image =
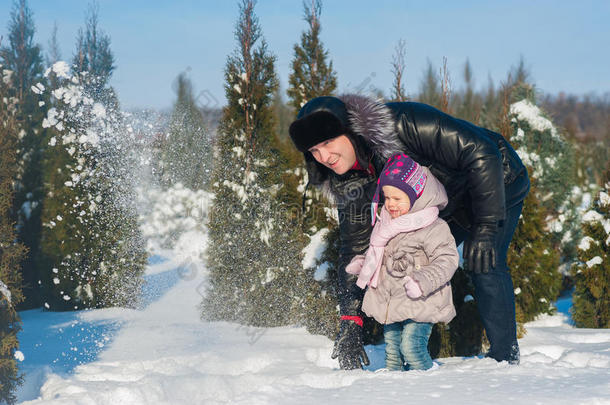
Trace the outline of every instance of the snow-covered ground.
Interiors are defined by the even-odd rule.
[[[185,252],[184,242],[200,247],[205,244],[205,235],[193,233],[182,238],[182,251],[162,251],[152,258],[147,271],[147,286],[140,310],[110,309],[62,313],[43,313],[39,310],[23,311],[22,352],[26,355],[21,367],[26,373],[26,383],[19,394],[19,400],[26,404],[98,404],[111,405],[130,404],[308,404],[312,403],[353,404],[395,403],[406,404],[610,404],[610,330],[575,329],[566,315],[570,303],[569,298],[558,302],[559,313],[527,324],[528,335],[520,340],[523,361],[519,367],[480,358],[439,358],[440,368],[431,371],[391,372],[373,372],[383,366],[383,346],[366,347],[373,364],[366,370],[340,371],[336,361],[329,359],[333,343],[325,337],[308,334],[303,327],[254,328],[223,322],[202,322],[199,317],[199,305],[206,281],[206,269]]]

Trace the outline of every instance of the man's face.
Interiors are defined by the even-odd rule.
[[[356,161],[356,157],[354,148],[348,137],[345,135],[340,135],[340,136],[324,141],[314,146],[309,149],[316,161],[331,169],[336,173],[340,175],[344,174],[353,167]]]

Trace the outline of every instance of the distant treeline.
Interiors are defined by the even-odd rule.
[[[557,95],[544,95],[541,99],[541,103],[543,107],[552,117],[554,122],[563,127],[569,136],[584,141],[610,141],[610,93],[607,93],[602,96],[594,95],[586,95],[582,96],[567,94],[562,92]]]

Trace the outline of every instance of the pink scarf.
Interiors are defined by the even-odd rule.
[[[409,232],[426,227],[433,223],[438,217],[439,209],[435,206],[426,208],[416,212],[406,214],[393,219],[385,207],[381,210],[380,219],[374,226],[370,239],[370,244],[365,256],[360,255],[355,257],[346,268],[346,272],[353,274],[360,274],[356,284],[363,290],[368,284],[372,287],[377,287],[378,280],[384,253],[384,248],[390,240],[400,233]]]

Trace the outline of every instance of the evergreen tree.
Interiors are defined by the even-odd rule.
[[[599,193],[590,210],[584,214],[582,224],[584,236],[578,246],[578,262],[572,269],[575,287],[573,298],[572,316],[577,327],[594,328],[610,328],[610,168],[605,172],[606,182],[603,188]]]
[[[484,94],[481,95],[482,103],[479,122],[481,126],[503,133],[509,133],[511,130],[501,131],[498,128],[500,117],[500,108],[502,104],[499,102],[499,98],[491,76],[488,76],[488,83]]]
[[[34,43],[35,26],[32,13],[27,4],[27,0],[14,0],[9,25],[9,45],[0,49],[0,54],[4,68],[13,71],[13,87],[16,92],[16,97],[22,105],[31,91],[30,89],[32,85],[41,79],[43,70],[41,52],[40,46]],[[32,96],[28,101],[32,102]]]
[[[481,121],[490,128],[500,132],[507,139],[511,140],[526,164],[531,165],[534,158],[538,162],[546,158],[544,169],[538,165],[532,180],[531,192],[525,202],[521,221],[515,233],[508,255],[508,263],[515,287],[517,320],[520,334],[524,332],[522,325],[541,313],[552,311],[551,303],[558,297],[561,288],[562,278],[559,270],[560,256],[557,250],[558,238],[543,237],[543,232],[548,232],[547,221],[551,218],[560,218],[560,206],[543,203],[553,196],[551,189],[541,189],[540,182],[547,181],[546,176],[553,176],[559,165],[566,174],[563,185],[569,192],[571,152],[554,126],[532,102],[523,100],[535,100],[533,87],[526,82],[528,76],[522,60],[518,67],[513,69],[500,91],[496,91],[491,80],[489,85],[481,113]],[[454,303],[458,311],[456,318],[447,325],[436,325],[430,340],[431,353],[445,356],[477,354],[486,342],[481,324],[472,295],[474,290],[468,274],[459,269],[452,281]],[[477,97],[472,87],[470,68],[468,63],[465,69],[466,88],[455,100],[454,108],[465,117],[477,110]],[[429,68],[421,91],[430,99],[438,87],[432,83],[432,69]],[[557,160],[566,159],[559,164],[551,160],[555,153]],[[558,190],[565,199],[570,195],[563,190]],[[550,198],[541,198],[550,192]],[[530,174],[535,170],[530,166]]]
[[[90,87],[81,80],[83,72],[71,77],[67,64],[58,61],[49,72],[60,87],[52,90],[54,107],[50,111],[42,126],[53,127],[57,134],[50,141],[50,149],[45,172],[49,192],[43,213],[44,228],[43,251],[50,266],[41,279],[47,296],[46,307],[55,310],[113,306],[135,306],[139,295],[146,256],[134,206],[135,164],[133,138],[129,135],[120,112],[97,101]]]
[[[219,126],[212,181],[214,201],[210,209],[209,224],[210,243],[208,253],[208,268],[210,272],[210,286],[202,304],[202,315],[205,319],[234,321],[247,325],[266,326],[283,325],[295,322],[303,304],[301,286],[297,279],[301,270],[302,233],[295,223],[292,207],[286,207],[279,198],[283,173],[277,138],[274,133],[273,112],[271,106],[273,94],[278,85],[274,67],[275,57],[268,52],[254,9],[254,1],[242,0],[235,34],[239,47],[228,58],[225,70],[225,92],[228,103]]]
[[[463,76],[465,86],[459,97],[459,105],[454,109],[456,112],[456,116],[467,121],[478,124],[480,120],[481,110],[481,100],[479,96],[475,91],[474,87],[474,83],[472,75],[472,71],[469,60],[467,60],[464,67]]]
[[[587,139],[583,141],[579,141],[575,140],[573,143],[575,151],[575,156],[578,174],[578,183],[584,188],[595,188],[603,186],[603,181],[604,167],[610,159],[610,135],[606,139],[599,141],[591,140]]]
[[[272,105],[275,119],[277,123],[277,130],[280,141],[289,145],[293,144],[289,135],[289,127],[295,117],[296,113],[292,107],[285,102],[282,94],[281,85],[278,85],[278,87],[274,94]],[[295,157],[299,155],[295,153]]]
[[[51,37],[48,42],[48,49],[46,57],[46,63],[49,67],[61,60],[61,53],[57,37],[58,29],[57,22],[55,22],[53,28]]]
[[[51,68],[55,63],[61,60],[61,54],[57,38],[58,27],[55,21],[51,37],[48,42],[48,48],[46,56],[46,64],[47,68]],[[58,88],[60,84],[54,81],[56,75],[48,75],[44,78],[48,81],[48,86],[52,88]],[[47,137],[49,138],[55,135],[52,129],[49,128]]]
[[[4,68],[13,71],[13,84],[9,95],[17,98],[16,124],[19,134],[15,193],[14,204],[11,211],[17,226],[17,238],[27,247],[28,251],[22,264],[23,292],[26,298],[21,308],[25,309],[40,305],[38,286],[40,269],[42,265],[40,255],[41,221],[40,217],[44,193],[41,167],[47,136],[41,125],[44,116],[46,112],[45,99],[40,99],[36,93],[40,93],[46,84],[43,79],[43,63],[40,46],[34,43],[35,26],[32,13],[25,0],[14,0],[9,27],[8,45],[0,49],[0,62]]]
[[[136,306],[142,282],[141,276],[146,262],[146,254],[134,206],[134,171],[137,166],[133,134],[128,133],[115,93],[109,83],[114,67],[114,58],[110,49],[110,38],[98,28],[98,4],[92,3],[88,9],[84,31],[79,32],[73,75],[65,62],[57,62],[47,72],[53,87],[51,93],[53,106],[43,124],[55,132],[49,143],[51,148],[46,160],[45,176],[49,191],[43,214],[43,253],[48,264],[41,278],[46,298],[45,307],[56,310],[114,306]]]
[[[481,97],[483,101],[480,116],[480,121],[481,125],[500,133],[509,140],[512,135],[513,129],[511,122],[510,108],[511,104],[524,98],[528,97],[534,103],[536,99],[534,84],[529,81],[530,73],[526,70],[524,61],[522,57],[518,64],[510,69],[505,80],[496,89],[490,75],[488,78],[488,86],[485,95]]]
[[[456,317],[448,324],[435,324],[428,345],[432,357],[473,356],[480,353],[485,342],[485,335],[483,327],[474,298],[474,286],[469,274],[460,267],[456,272],[451,280],[453,298],[453,302],[456,309]]]
[[[512,277],[515,290],[516,320],[520,325],[533,320],[538,314],[551,312],[551,303],[555,301],[559,295],[562,285],[562,277],[558,270],[560,258],[559,252],[552,245],[546,236],[546,213],[537,197],[537,183],[536,178],[532,178],[532,190],[525,200],[521,219],[513,237],[508,254],[507,261]]]
[[[163,145],[161,159],[163,167],[162,181],[168,188],[179,182],[191,190],[199,190],[207,188],[210,172],[212,155],[210,142],[202,113],[196,105],[192,83],[184,72],[177,77],[176,86],[177,99],[174,106],[169,125],[168,136]]]
[[[340,238],[339,227],[335,226],[321,229],[313,238],[322,236],[324,249],[322,254],[313,266],[307,266],[303,273],[305,284],[309,286],[305,300],[305,312],[302,320],[309,333],[325,335],[330,339],[335,339],[339,329],[339,312],[337,288],[338,284],[337,274],[339,267],[339,250]],[[364,318],[365,323],[364,328],[366,342],[372,342],[370,335],[374,334],[378,324],[372,319]]]
[[[320,0],[312,0],[310,5],[305,1],[303,2],[305,18],[310,29],[302,33],[300,46],[296,43],[294,47],[295,53],[292,65],[292,72],[290,76],[288,94],[290,98],[289,102],[294,108],[296,114],[304,104],[315,97],[333,95],[337,86],[336,74],[333,70],[331,61],[327,66],[328,51],[324,49],[319,37],[321,29],[320,18],[322,5]],[[307,234],[312,235],[320,230],[334,226],[326,214],[328,203],[318,190],[312,190],[307,187],[306,172],[302,154],[291,145],[286,152],[292,166],[288,170],[296,169],[294,174],[299,178],[297,187],[299,192],[304,193],[310,192],[304,197],[305,208],[303,229]]]
[[[107,85],[115,68],[115,58],[110,48],[111,38],[99,28],[99,4],[95,1],[89,4],[85,20],[85,29],[79,29],[77,39],[76,50],[73,56],[73,65],[76,73],[87,73],[83,75],[76,75],[79,79],[87,87],[87,91],[92,94],[97,101],[109,106],[118,102],[112,88]]]
[[[418,97],[418,101],[435,107],[442,110],[442,91],[439,85],[439,79],[431,62],[432,61],[428,61],[423,81],[420,86],[420,93]]]
[[[558,296],[562,286],[562,275],[559,270],[560,263],[563,259],[560,244],[566,238],[566,229],[556,229],[563,219],[563,224],[568,227],[562,212],[568,204],[570,193],[570,183],[574,184],[575,175],[571,149],[554,125],[535,104],[534,87],[526,82],[528,75],[523,68],[523,60],[518,68],[510,74],[500,93],[502,98],[502,116],[498,126],[503,130],[503,134],[511,143],[528,169],[531,185],[530,192],[524,203],[523,212],[508,253],[508,262],[515,288],[517,319],[521,326],[521,333],[523,323],[533,320],[539,313],[547,313],[553,310],[551,304]],[[549,233],[555,236],[549,238]]]
[[[311,0],[310,5],[304,0],[305,18],[309,27],[308,31],[302,33],[300,45],[294,45],[294,58],[292,62],[292,71],[289,77],[289,88],[287,93],[296,112],[309,100],[315,97],[323,95],[332,95],[337,88],[337,78],[332,66],[332,61],[327,64],[328,52],[324,48],[320,38],[321,27],[320,18],[322,5],[321,0]]]
[[[16,174],[17,139],[18,127],[16,121],[16,109],[18,100],[12,95],[10,89],[12,72],[5,70],[0,64],[0,400],[13,405],[16,401],[15,393],[16,387],[22,383],[22,378],[18,373],[17,361],[15,353],[19,346],[17,335],[21,328],[20,319],[17,310],[17,306],[23,299],[21,288],[21,280],[20,266],[25,254],[25,247],[15,241],[14,223],[10,214],[13,196],[13,184]]]
[[[512,129],[512,134],[508,137],[524,163],[532,169],[530,176],[536,180],[537,187],[531,189],[547,214],[546,220],[553,245],[551,249],[559,249],[562,254],[561,261],[570,263],[573,259],[574,246],[580,232],[578,228],[577,198],[579,193],[575,193],[574,187],[577,183],[575,159],[572,146],[541,109],[537,105],[533,86],[523,82],[518,82],[512,87],[508,121]],[[515,77],[525,75],[518,72]]]
[[[526,66],[524,57],[521,55],[519,61],[516,66],[513,66],[511,70],[511,75],[515,84],[523,84],[531,82],[530,77],[531,76],[527,67]]]
[[[338,262],[336,247],[339,237],[337,220],[333,216],[334,209],[319,190],[309,187],[302,153],[296,150],[290,140],[284,151],[286,176],[284,192],[292,200],[285,200],[288,205],[296,207],[304,207],[300,220],[300,227],[310,244],[316,244],[322,239],[322,248],[323,254],[321,260],[301,264],[305,267],[299,274],[303,287],[305,305],[301,320],[311,333],[322,334],[332,338],[336,335],[338,324],[337,299],[335,291],[336,287],[336,269]],[[290,121],[294,121],[295,115],[305,103],[315,97],[331,95],[336,91],[337,78],[330,61],[327,65],[328,52],[324,48],[319,37],[321,29],[320,21],[321,4],[319,0],[309,2],[303,1],[305,20],[308,24],[308,30],[302,33],[300,44],[295,44],[288,94],[290,98],[289,104],[295,109]]]

